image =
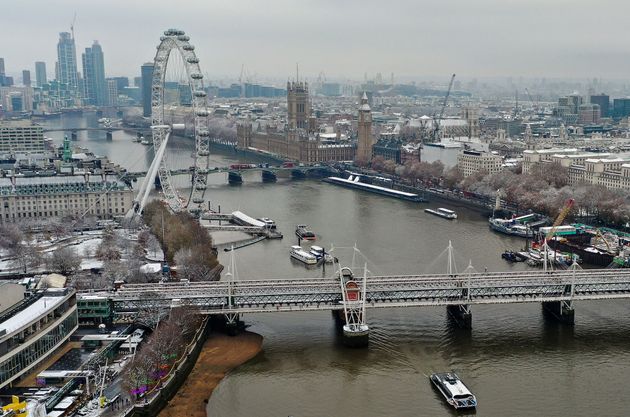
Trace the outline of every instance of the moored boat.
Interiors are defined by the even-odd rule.
[[[453,211],[445,208],[439,208],[435,210],[433,209],[428,208],[424,211],[432,214],[437,215],[437,216],[451,220],[457,218],[457,214]]]
[[[290,255],[291,257],[308,265],[312,265],[316,264],[318,260],[314,255],[297,245],[291,246]]]
[[[430,376],[430,379],[433,385],[444,397],[448,403],[456,409],[476,408],[477,401],[475,396],[453,371],[448,373],[435,373]]]
[[[295,233],[300,239],[307,240],[316,240],[316,237],[314,233],[308,229],[308,225],[300,224],[295,227],[297,228],[296,229]]]

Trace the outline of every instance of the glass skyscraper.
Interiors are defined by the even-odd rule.
[[[85,104],[100,106],[109,105],[107,85],[105,78],[104,61],[104,56],[100,44],[95,40],[91,48],[86,48],[82,56],[83,72],[84,94]]]
[[[73,92],[75,96],[78,95],[78,78],[77,69],[76,52],[74,40],[69,32],[61,32],[57,48],[58,59],[57,66],[57,80],[61,83],[67,85],[69,91]]]
[[[46,65],[45,62],[37,61],[39,62],[35,62],[35,71],[36,83],[37,87],[41,87],[45,84],[47,83]]]

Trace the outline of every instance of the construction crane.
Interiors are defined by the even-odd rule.
[[[442,118],[443,118],[445,109],[454,81],[456,74],[452,74],[446,94],[440,110],[439,116],[435,117],[435,113],[433,119],[434,125],[432,137],[432,142],[438,142],[440,138],[439,139],[440,130],[441,126],[440,126]]]
[[[75,39],[74,32],[74,27],[76,20],[77,15],[75,11],[74,16],[72,22],[70,26],[71,33],[73,41]]]
[[[574,199],[569,199],[560,211],[557,217],[552,226],[552,227],[546,235],[544,241],[545,239],[545,244],[551,239],[552,239],[555,233],[558,226],[561,225],[564,220],[569,213],[572,208],[574,204]]]
[[[537,106],[538,107],[534,101],[528,89],[529,88],[525,88],[525,91],[532,105],[532,108],[535,110],[537,110]]]

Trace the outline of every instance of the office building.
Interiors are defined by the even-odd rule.
[[[500,155],[493,153],[464,150],[457,155],[457,166],[460,172],[466,177],[481,171],[491,174],[498,173],[502,168],[503,159]]]
[[[153,63],[146,63],[141,66],[141,74],[143,115],[145,117],[150,117],[152,112],[152,105],[151,101],[153,69],[154,67]]]
[[[613,117],[618,119],[630,116],[630,98],[620,98],[613,100]]]
[[[358,111],[358,132],[357,147],[355,157],[356,161],[362,164],[367,164],[371,161],[373,144],[372,137],[372,118],[371,109],[368,103],[367,95],[364,93],[362,97]]]
[[[46,65],[45,62],[44,62],[39,61],[35,62],[35,69],[36,85],[37,87],[41,87],[45,84],[47,83]]]
[[[58,59],[56,67],[56,77],[59,82],[68,86],[69,91],[71,91],[74,97],[78,97],[78,90],[79,84],[78,80],[77,65],[75,43],[73,38],[70,33],[61,31],[57,47],[57,51]]]
[[[45,360],[57,349],[68,340],[78,327],[78,320],[75,291],[67,288],[42,290],[26,297],[22,296],[11,300],[11,306],[4,311],[0,317],[0,389],[12,385]],[[14,284],[3,284],[0,293],[4,292],[5,286]]]
[[[23,70],[22,73],[22,85],[26,87],[30,87],[31,85],[31,75],[30,70]]]
[[[38,220],[71,215],[81,215],[88,214],[102,219],[106,219],[124,215],[131,207],[133,196],[131,189],[114,175],[79,175],[40,177],[8,177],[0,178],[0,222],[11,222],[29,220]]]
[[[578,115],[578,122],[582,124],[596,124],[600,123],[601,116],[601,112],[600,108],[598,104],[594,104],[583,104],[579,106]]]
[[[0,105],[2,105],[4,110],[10,112],[29,111],[33,109],[33,89],[30,87],[0,87]]]
[[[0,58],[0,76],[5,75],[5,65],[4,58]]]
[[[113,80],[116,82],[117,88],[120,92],[121,91],[126,88],[129,87],[129,78],[127,77],[110,77],[112,78],[107,78]]]
[[[40,152],[46,151],[42,126],[33,125],[28,120],[19,120],[17,121],[8,121],[0,124],[0,153],[17,153]]]
[[[107,90],[107,97],[106,104],[109,106],[117,106],[118,104],[118,90],[117,81],[112,79],[108,79],[106,82]]]
[[[601,117],[610,117],[610,97],[602,93],[598,95],[590,95],[590,103],[599,105],[600,109],[600,113]]]
[[[547,150],[528,150],[524,152],[523,173],[528,173],[534,163],[549,164],[557,164],[567,168],[569,176],[569,185],[578,185],[582,184],[599,185],[612,189],[630,190],[630,160],[622,158],[612,158],[610,154],[600,153],[580,153],[575,149],[549,149]]]
[[[83,95],[85,104],[97,106],[103,106],[108,105],[108,99],[107,84],[105,78],[104,61],[104,57],[101,46],[99,45],[98,41],[94,41],[93,45],[85,50],[82,56],[84,93]]]

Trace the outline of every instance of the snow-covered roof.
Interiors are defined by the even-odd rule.
[[[162,267],[160,263],[149,263],[140,267],[140,272],[143,273],[158,273],[160,272]]]
[[[46,295],[37,300],[2,323],[0,323],[0,330],[6,330],[6,334],[1,337],[3,339],[29,325],[56,308],[62,304],[66,299],[63,292],[60,292],[58,296],[54,295]]]

